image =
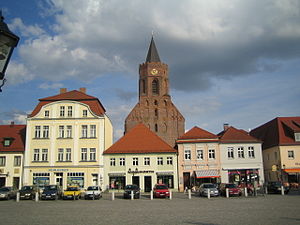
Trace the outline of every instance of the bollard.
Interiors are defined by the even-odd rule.
[[[93,200],[95,200],[95,195],[93,190]]]
[[[132,190],[131,193],[131,200],[134,200],[134,195]]]
[[[73,195],[73,200],[75,200],[75,191]]]
[[[153,200],[153,191],[151,189],[150,195],[150,199]]]
[[[170,189],[169,194],[169,199],[172,200],[172,191]]]
[[[229,190],[230,189],[226,188],[226,198],[229,198]]]
[[[115,193],[113,192],[112,191],[112,195],[111,199],[112,201],[115,200]]]
[[[254,188],[254,196],[257,196],[257,188]]]
[[[246,197],[248,197],[248,194],[247,187],[244,188],[245,196]]]
[[[38,202],[39,201],[39,197],[38,192],[35,192],[35,202]]]
[[[18,191],[16,194],[16,202],[19,202],[20,200],[20,193]]]
[[[281,195],[284,195],[284,188],[285,187],[281,186]]]
[[[210,189],[208,189],[207,194],[208,199],[210,199],[211,195],[210,197]]]
[[[266,186],[265,189],[265,194],[268,194],[268,190]]]
[[[188,198],[191,199],[191,189],[188,189]]]

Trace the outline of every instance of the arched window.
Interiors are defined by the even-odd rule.
[[[158,117],[158,109],[155,109],[155,117]]]
[[[154,105],[158,105],[158,101],[156,99],[154,102]]]
[[[157,81],[156,79],[152,81],[152,92],[154,95],[158,95],[159,93],[159,84],[158,79]]]
[[[141,90],[144,95],[146,93],[145,80],[141,80]]]
[[[146,106],[149,106],[149,103],[147,99],[146,102]]]
[[[167,100],[164,100],[164,105],[167,106]]]
[[[158,126],[159,125],[155,124],[155,132],[158,132]]]

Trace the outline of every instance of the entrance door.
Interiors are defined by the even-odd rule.
[[[144,179],[144,191],[146,192],[150,192],[152,189],[152,177],[150,176],[145,176]]]
[[[184,174],[183,172],[184,184],[184,189],[185,189],[187,188],[185,187],[190,188],[190,173],[189,172],[185,172]]]
[[[133,176],[132,179],[132,184],[134,184],[138,186],[139,187],[140,187],[139,178],[139,176]]]
[[[56,181],[56,184],[62,187],[63,185],[63,173],[55,173],[56,179],[55,177]]]
[[[20,178],[18,177],[13,177],[13,187],[17,188],[18,190],[20,188],[19,184],[20,182]]]
[[[6,180],[6,178],[4,177],[0,177],[0,187],[1,187],[5,186]]]

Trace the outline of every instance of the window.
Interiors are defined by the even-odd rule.
[[[90,128],[90,137],[92,138],[96,138],[96,125],[91,125]]]
[[[68,117],[72,117],[72,106],[68,106]]]
[[[300,142],[300,133],[294,133],[295,139],[296,142]]]
[[[96,149],[94,148],[90,148],[90,161],[96,161]]]
[[[60,148],[58,150],[58,161],[63,161],[64,149]]]
[[[49,126],[43,126],[43,138],[49,138]]]
[[[155,109],[155,117],[158,117],[158,109]]]
[[[152,94],[157,95],[159,94],[159,85],[158,80],[153,80],[152,83]]]
[[[155,132],[158,132],[158,126],[159,125],[155,124]]]
[[[10,138],[5,138],[4,141],[4,147],[9,147],[11,145],[12,139]]]
[[[203,150],[197,150],[197,160],[203,160]]]
[[[81,151],[81,161],[87,161],[87,148],[82,148]]]
[[[71,161],[71,148],[67,148],[66,151],[66,161]]]
[[[125,158],[120,158],[120,166],[125,166]]]
[[[14,166],[16,167],[21,166],[21,156],[14,156]]]
[[[242,147],[238,147],[237,152],[238,150],[238,158],[244,158],[244,148]]]
[[[149,157],[145,157],[144,160],[144,165],[145,165],[149,166],[150,164],[150,158]]]
[[[133,166],[138,166],[138,158],[134,157],[133,160]]]
[[[88,126],[86,125],[82,125],[82,138],[87,138],[87,134]]]
[[[255,158],[255,157],[254,147],[253,146],[249,146],[248,149],[248,157],[251,158]]]
[[[146,93],[146,89],[145,80],[141,80],[141,93],[145,94]]]
[[[1,156],[0,159],[0,166],[5,166],[6,164],[6,157],[5,156]]]
[[[274,152],[275,161],[276,160],[277,160],[278,157],[277,152]]]
[[[234,157],[234,148],[232,147],[228,147],[227,151],[228,157],[228,159],[233,159]]]
[[[87,117],[87,110],[83,110],[83,115],[82,113],[83,117]]]
[[[39,161],[39,153],[40,153],[39,149],[34,149],[33,161]]]
[[[173,157],[167,157],[167,165],[173,165]]]
[[[163,157],[158,157],[157,160],[157,165],[163,165]]]
[[[73,126],[69,125],[67,126],[66,135],[67,138],[72,138],[72,127]]]
[[[64,117],[65,115],[65,107],[64,106],[60,106],[60,117]]]
[[[44,116],[47,117],[49,117],[49,110],[45,110],[44,112]]]
[[[288,153],[288,159],[294,159],[294,151],[293,150],[289,150]]]
[[[48,161],[48,149],[42,149],[42,161]]]
[[[35,126],[35,138],[40,138],[41,136],[41,126]]]
[[[191,150],[185,150],[184,159],[187,160],[191,160]]]
[[[59,138],[64,138],[64,126],[60,125],[59,128]]]
[[[208,157],[209,156],[208,158],[211,159],[215,159],[215,150],[213,149],[209,149]]]
[[[116,164],[116,159],[114,158],[110,158],[110,166],[115,166]]]

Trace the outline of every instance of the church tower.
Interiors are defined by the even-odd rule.
[[[170,145],[174,148],[176,139],[185,133],[185,119],[172,102],[169,90],[168,65],[161,62],[153,37],[152,37],[145,62],[139,66],[139,101],[128,115],[125,121],[125,134],[136,125],[140,123],[144,124],[159,136]]]

